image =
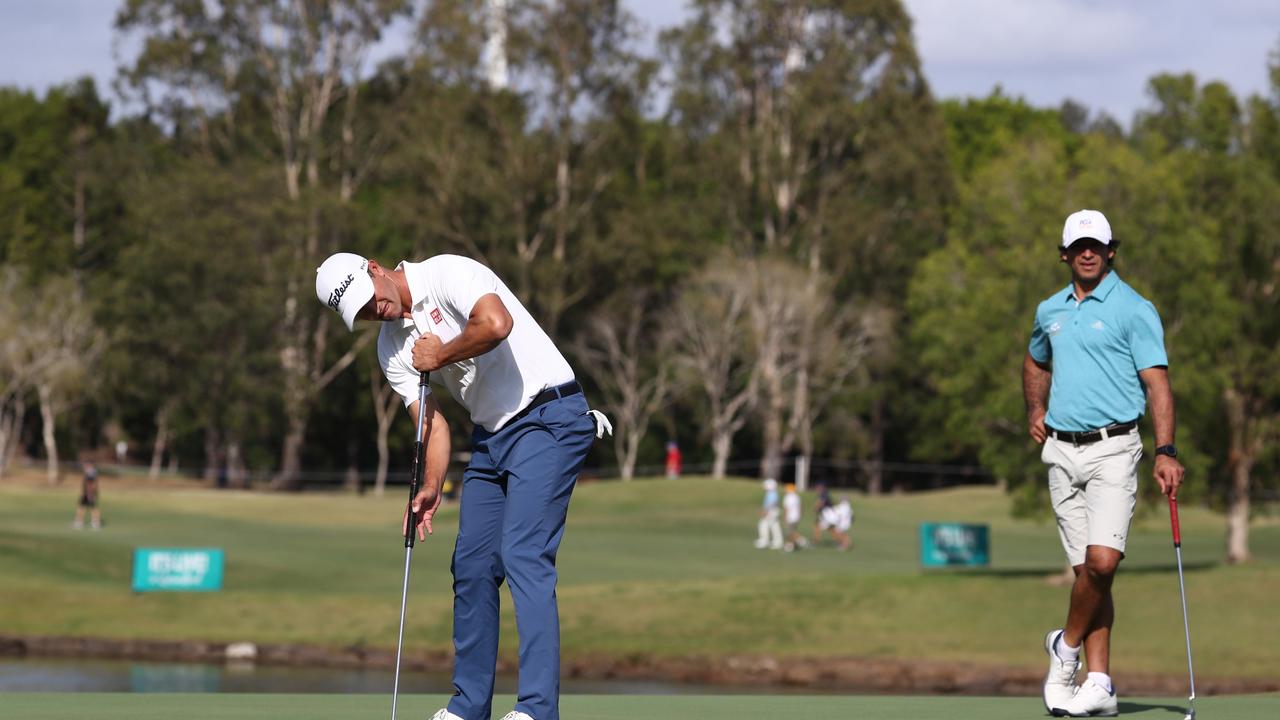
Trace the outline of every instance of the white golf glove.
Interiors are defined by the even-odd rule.
[[[596,426],[596,439],[602,439],[607,432],[611,437],[613,434],[613,428],[607,417],[601,412],[597,410],[589,410],[589,414],[591,415]]]

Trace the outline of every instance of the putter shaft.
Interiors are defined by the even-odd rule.
[[[1186,647],[1188,662],[1190,689],[1189,699],[1193,704],[1195,697],[1194,674],[1192,659],[1192,653],[1189,632],[1189,627],[1188,614],[1180,546],[1178,543],[1175,548],[1179,574],[1180,593],[1184,619],[1184,636],[1186,639]]]
[[[409,580],[412,546],[407,546],[406,550],[404,574],[404,582],[402,590],[402,600],[399,627],[393,693],[392,720],[396,720],[398,699],[398,688],[399,682],[405,618],[407,599],[407,592]]]
[[[1176,496],[1169,495],[1169,504],[1178,574],[1180,593],[1184,622],[1184,635],[1186,643],[1190,687],[1189,702],[1189,710],[1183,720],[1195,720],[1195,715],[1194,701],[1196,696],[1195,691],[1192,653],[1189,630],[1189,621],[1185,588],[1184,574],[1181,551],[1180,525],[1177,508]]]
[[[420,373],[417,426],[417,433],[411,472],[409,495],[409,504],[406,509],[405,528],[405,546],[406,550],[395,671],[393,689],[392,720],[396,720],[397,714],[399,680],[410,571],[410,563],[416,527],[417,514],[412,505],[421,486],[424,468],[424,448],[423,434],[426,412],[425,407],[429,377],[427,372]]]

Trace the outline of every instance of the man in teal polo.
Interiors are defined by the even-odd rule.
[[[1060,259],[1070,267],[1073,282],[1039,304],[1023,369],[1023,386],[1031,438],[1043,444],[1042,459],[1049,468],[1049,487],[1060,538],[1075,575],[1065,627],[1048,632],[1044,644],[1051,661],[1043,692],[1045,708],[1054,716],[1088,717],[1117,715],[1118,707],[1109,672],[1110,635],[1114,619],[1111,585],[1124,550],[1137,495],[1137,469],[1144,449],[1136,427],[1149,402],[1155,432],[1156,456],[1154,476],[1163,493],[1175,496],[1185,474],[1174,447],[1175,413],[1160,318],[1154,306],[1123,281],[1111,267],[1118,244],[1104,215],[1094,209],[1071,213],[1064,226]],[[1082,648],[1089,669],[1088,678],[1079,688],[1075,684]]]

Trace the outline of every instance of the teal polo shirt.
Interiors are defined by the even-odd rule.
[[[1115,271],[1110,271],[1084,301],[1077,302],[1072,284],[1038,305],[1028,351],[1036,362],[1052,364],[1052,376],[1046,424],[1059,431],[1084,431],[1137,419],[1145,413],[1147,392],[1137,373],[1143,369],[1168,365],[1161,321],[1155,307],[1121,279]]]

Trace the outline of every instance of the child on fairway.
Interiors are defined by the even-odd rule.
[[[837,543],[839,549],[843,552],[851,548],[851,541],[849,533],[853,519],[853,513],[850,502],[847,496],[842,496],[839,502],[822,510],[819,519],[819,528],[823,531],[829,531]]]
[[[98,505],[99,495],[98,472],[95,465],[91,462],[86,462],[82,464],[83,474],[81,493],[72,525],[76,529],[83,529],[86,510],[88,510],[91,518],[91,528],[95,530],[102,529],[100,509]]]
[[[782,549],[783,545],[782,529],[779,520],[779,497],[776,480],[769,478],[763,481],[764,497],[758,524],[758,537],[755,543],[756,549]]]

